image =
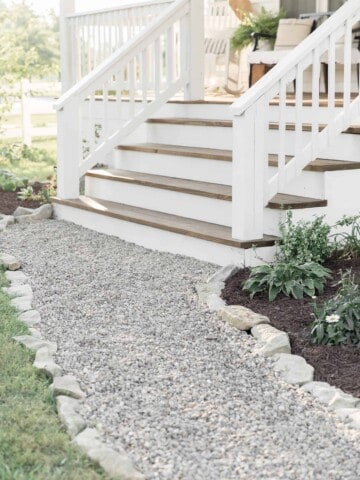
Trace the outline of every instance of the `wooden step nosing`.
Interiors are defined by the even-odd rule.
[[[152,188],[176,192],[184,194],[194,195],[209,198],[220,200],[229,201],[233,200],[231,194],[216,193],[189,187],[182,187],[174,185],[169,185],[162,183],[156,182],[156,175],[154,175],[154,180],[143,180],[127,177],[115,176],[110,176],[105,173],[99,172],[88,171],[86,174],[87,177],[97,178],[108,181],[113,181]]]
[[[158,222],[151,221],[144,218],[138,218],[117,212],[111,211],[111,209],[103,210],[97,210],[96,208],[77,201],[74,199],[61,199],[56,197],[51,200],[57,204],[79,209],[97,214],[154,228],[156,228],[187,236],[228,246],[245,249],[253,248],[255,246],[262,247],[273,246],[278,237],[265,236],[269,238],[266,238],[241,242],[234,239],[229,239],[221,238],[210,233],[204,234],[197,231],[186,230],[185,228]],[[168,214],[162,214],[164,217],[169,216],[176,217]],[[205,224],[207,223],[198,221],[199,224]],[[93,198],[96,202],[99,199]]]
[[[163,155],[170,155],[184,157],[205,159],[208,160],[214,160],[232,162],[232,150],[222,150],[220,154],[216,149],[209,149],[197,147],[189,147],[186,151],[182,148],[176,148],[179,146],[173,145],[174,146],[169,145],[153,144],[141,144],[137,145],[120,145],[116,147],[119,150],[158,154]]]

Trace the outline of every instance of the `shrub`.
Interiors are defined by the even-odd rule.
[[[339,345],[343,344],[350,345],[360,345],[360,289],[353,276],[350,271],[341,274],[341,278],[338,283],[340,287],[336,295],[319,306],[315,302],[313,309],[315,320],[312,325],[311,334],[313,342],[317,344],[334,345]]]
[[[336,250],[341,258],[356,258],[360,257],[360,215],[350,216],[344,215],[337,223],[336,221],[335,227],[346,227],[349,229],[347,231],[343,231],[334,235],[334,238]]]
[[[304,295],[313,296],[317,293],[322,293],[327,279],[330,278],[329,270],[317,263],[313,262],[308,262],[301,265],[294,261],[292,262],[282,262],[269,265],[261,265],[252,269],[249,279],[244,282],[243,290],[250,292],[251,299],[257,293],[268,290],[269,297],[269,301],[273,301],[280,292],[296,299],[302,299]]]
[[[317,217],[311,221],[300,221],[296,224],[293,223],[293,215],[291,209],[287,213],[286,220],[279,225],[281,239],[277,243],[278,252],[277,256],[278,262],[295,262],[302,264],[309,262],[313,262],[322,263],[331,256],[334,247],[329,238],[330,226],[324,223],[324,216]]]
[[[46,150],[28,146],[21,144],[5,144],[0,147],[0,163],[10,163],[11,165],[15,165],[19,164],[22,160],[26,160],[30,162],[37,163],[45,163],[50,164],[54,162],[53,158]]]
[[[3,191],[8,192],[15,192],[18,187],[27,186],[28,182],[28,180],[19,178],[10,172],[6,170],[0,170],[0,187]]]

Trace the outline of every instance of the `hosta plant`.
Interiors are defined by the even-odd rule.
[[[323,293],[326,282],[330,277],[330,271],[318,263],[312,262],[301,264],[289,261],[255,267],[251,271],[249,279],[244,282],[243,289],[250,293],[251,299],[257,293],[268,291],[269,301],[272,301],[281,293],[296,299],[302,299],[305,295],[310,296],[314,296],[318,293]]]
[[[314,304],[313,309],[313,314],[315,318],[311,330],[312,341],[317,344],[336,345],[360,345],[360,288],[351,272],[351,270],[341,274],[341,278],[338,284],[340,288],[334,297],[325,302],[321,305]]]

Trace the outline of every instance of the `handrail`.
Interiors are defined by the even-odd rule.
[[[235,239],[246,240],[260,238],[266,233],[275,233],[264,229],[264,209],[268,203],[276,194],[293,192],[289,184],[302,174],[303,169],[327,147],[331,147],[338,137],[360,114],[360,103],[359,88],[355,99],[351,94],[351,68],[358,55],[353,53],[352,40],[352,31],[354,26],[360,19],[360,0],[349,0],[338,10],[233,104],[231,108],[233,115],[233,200],[232,204],[233,212],[232,234]],[[304,116],[303,93],[308,67],[311,67],[310,85],[311,106],[307,107],[309,111],[310,134],[303,129]],[[342,81],[342,109],[335,108],[336,71],[342,67],[343,72]],[[326,67],[327,87],[326,107],[320,107],[320,77],[322,65]],[[269,130],[271,102],[276,96],[278,104],[276,115],[277,130]],[[294,84],[297,88],[292,108],[287,103],[287,87]],[[277,162],[276,173],[269,169],[268,155],[277,153]],[[287,127],[290,117],[293,124],[293,140],[289,141]],[[321,115],[326,108],[325,122]]]
[[[115,52],[92,71],[66,92],[53,104],[56,111],[64,107],[72,97],[79,95],[100,79],[103,76],[107,74],[120,59],[126,62],[128,55],[140,46],[148,41],[158,33],[158,31],[163,29],[165,25],[169,23],[172,17],[187,5],[188,0],[177,0],[156,20],[148,27],[137,36],[130,41]]]
[[[317,28],[303,41],[291,51],[291,55],[288,55],[273,68],[250,89],[249,89],[236,101],[232,104],[231,108],[234,115],[240,115],[260,98],[270,90],[289,72],[297,65],[314,49],[314,45],[318,44],[325,40],[333,31],[342,26],[349,16],[354,11],[354,7],[359,7],[359,0],[346,0],[348,1],[327,20]]]
[[[58,117],[58,193],[61,198],[76,198],[79,194],[79,180],[94,164],[107,162],[107,156],[112,153],[115,146],[120,144],[180,90],[184,89],[186,98],[195,99],[202,98],[203,87],[201,62],[204,39],[200,21],[203,17],[202,4],[195,0],[176,0],[163,11],[161,15],[135,37],[104,61],[64,94],[55,104]]]
[[[66,18],[77,18],[86,16],[90,16],[109,13],[113,12],[117,12],[123,10],[131,9],[133,8],[147,6],[151,5],[155,3],[158,4],[164,4],[175,1],[173,0],[157,0],[154,2],[154,0],[140,0],[137,2],[129,3],[111,7],[107,7],[107,8],[88,11],[77,12],[66,15]]]

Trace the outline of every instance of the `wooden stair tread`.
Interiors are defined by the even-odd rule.
[[[122,182],[169,190],[228,201],[232,200],[231,186],[190,180],[135,172],[123,170],[103,169],[96,169],[86,172],[87,176],[106,180]],[[277,194],[269,203],[267,206],[273,209],[293,208],[294,209],[321,207],[327,205],[327,200],[283,194]]]
[[[303,169],[306,171],[315,171],[319,172],[334,171],[347,170],[360,169],[360,162],[347,161],[327,159],[318,158],[312,162]],[[278,154],[269,154],[269,165],[277,168],[278,162]],[[294,157],[286,155],[286,163]]]
[[[231,237],[231,228],[223,226],[195,220],[145,209],[103,200],[91,197],[82,196],[78,198],[66,200],[54,197],[53,202],[62,205],[68,206],[127,221],[180,234],[234,247],[247,249],[251,248],[255,245],[259,247],[272,246],[277,239],[277,237],[265,235],[262,239],[257,239],[246,241],[240,241],[236,240]]]
[[[152,118],[147,120],[147,123],[165,124],[178,125],[197,126],[220,127],[232,128],[232,120],[206,119],[193,118],[175,117],[166,117],[164,118]],[[342,133],[360,134],[360,125],[352,125]],[[303,131],[312,132],[312,124],[305,123],[301,125]],[[278,130],[279,126],[278,122],[269,122],[269,130]],[[295,131],[295,123],[288,122],[290,123],[286,123],[286,131]],[[322,131],[326,126],[325,124],[319,124],[319,131]]]
[[[121,170],[102,170],[94,169],[96,170],[91,170],[86,173],[87,176],[128,183],[162,189],[170,190],[178,192],[230,201],[231,201],[231,186],[197,181],[178,178],[157,175]]]
[[[224,149],[217,149],[197,147],[191,147],[154,143],[138,143],[140,144],[119,145],[117,149],[125,151],[130,151],[159,154],[165,154],[183,157],[188,157],[201,158],[209,160],[232,161],[232,151]],[[304,170],[311,171],[325,172],[326,171],[348,170],[359,169],[360,167],[360,162],[347,161],[327,159],[318,158],[309,164]],[[277,167],[278,163],[278,154],[269,154],[269,166]],[[286,155],[286,162],[290,161],[293,156]]]
[[[165,154],[189,157],[202,158],[212,160],[232,161],[232,152],[231,150],[194,147],[188,147],[184,146],[163,144],[151,143],[138,143],[140,144],[128,145],[120,145],[117,147],[119,150],[132,151],[151,153]]]
[[[278,193],[270,200],[267,206],[268,208],[277,209],[297,209],[308,208],[323,207],[327,206],[327,200],[318,199],[314,198]]]

